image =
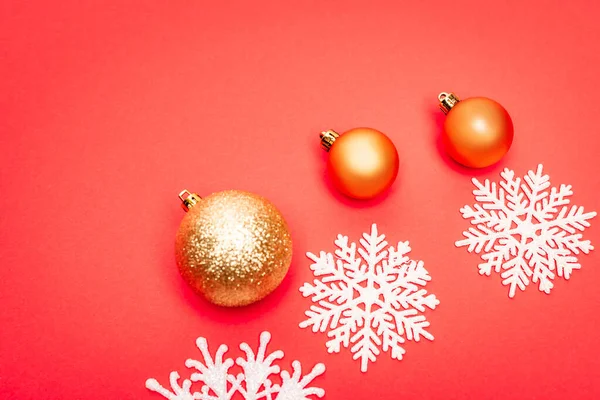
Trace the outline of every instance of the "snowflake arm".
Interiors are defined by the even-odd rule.
[[[490,276],[492,271],[499,273],[502,271],[504,262],[509,260],[513,257],[517,255],[520,243],[512,236],[499,239],[497,244],[491,251],[481,254],[481,258],[484,262],[479,264],[479,274]]]
[[[561,185],[558,190],[554,187],[552,188],[548,197],[542,199],[541,203],[536,204],[533,215],[538,221],[543,222],[550,220],[552,220],[559,207],[566,206],[569,202],[568,197],[573,194],[571,185]]]
[[[581,231],[590,226],[590,222],[588,220],[596,216],[596,212],[591,212],[585,213],[583,207],[579,207],[574,204],[569,211],[568,206],[564,206],[554,220],[546,222],[547,223],[540,225],[547,229],[557,227],[562,230],[572,234],[576,233],[577,231]]]
[[[216,353],[214,361],[209,351],[206,339],[201,337],[197,339],[196,344],[204,359],[204,363],[193,359],[188,359],[185,363],[186,367],[195,369],[199,372],[191,373],[191,380],[194,382],[200,382],[204,383],[203,390],[203,394],[207,397],[210,390],[216,395],[216,398],[225,400],[230,399],[232,394],[227,392],[227,385],[230,378],[228,371],[234,362],[230,359],[223,361],[223,356],[228,350],[227,345],[220,345]]]
[[[344,317],[338,327],[329,331],[328,335],[331,339],[327,341],[326,345],[329,353],[339,353],[342,347],[348,347],[353,334],[351,333],[356,332],[358,325],[361,324],[364,317],[362,311],[355,311],[345,310],[343,313]]]
[[[425,316],[418,314],[417,310],[411,309],[397,312],[394,315],[399,332],[406,335],[406,339],[409,340],[420,341],[421,336],[429,340],[433,340],[434,336],[425,329],[431,325],[425,318]]]
[[[364,325],[351,337],[350,341],[353,345],[350,350],[354,354],[353,359],[356,360],[360,359],[362,372],[366,372],[368,367],[368,362],[375,362],[377,357],[380,353],[379,347],[382,343],[381,339],[373,329],[369,321],[365,321]]]
[[[550,290],[554,287],[553,280],[556,277],[553,271],[556,267],[555,263],[560,255],[552,249],[542,244],[541,246],[531,247],[525,256],[529,261],[529,265],[533,267],[532,276],[532,283],[538,283],[539,290],[550,294]]]
[[[201,399],[200,394],[196,393],[193,394],[190,392],[192,383],[189,379],[184,379],[180,387],[178,383],[180,376],[176,371],[172,371],[169,377],[169,381],[171,385],[171,391],[170,391],[158,383],[155,379],[151,378],[146,381],[146,388],[161,395],[169,400],[190,400]]]
[[[479,253],[483,251],[487,252],[491,250],[499,239],[506,237],[505,232],[497,232],[483,224],[481,224],[476,227],[470,227],[467,231],[463,232],[464,239],[455,242],[456,247],[468,246],[468,251],[471,252]],[[463,212],[463,216],[469,214],[464,212],[464,208],[460,210]]]
[[[536,205],[543,204],[543,200],[548,196],[548,192],[546,190],[550,185],[550,177],[542,173],[543,167],[540,163],[535,173],[529,170],[524,179],[525,183],[521,187],[523,192],[528,199],[527,208],[527,220],[530,220],[536,210]]]
[[[516,293],[516,289],[525,290],[526,286],[529,285],[529,279],[533,274],[532,270],[525,259],[521,256],[508,260],[503,266],[503,272],[499,275],[503,278],[502,283],[509,286],[509,297],[514,297]]]
[[[403,330],[398,328],[395,317],[389,314],[390,313],[377,312],[374,318],[376,320],[377,334],[382,337],[382,350],[385,352],[390,352],[391,359],[402,360],[405,351],[401,345],[405,342],[405,338],[399,333]]]
[[[385,250],[384,250],[387,245],[387,241],[385,241],[385,235],[378,235],[378,232],[376,224],[372,224],[371,230],[371,234],[363,233],[363,237],[359,241],[362,247],[358,251],[360,255],[365,262],[369,272],[374,273],[376,267],[389,253]]]
[[[425,308],[433,309],[440,303],[432,293],[428,295],[426,290],[419,287],[424,286],[432,279],[424,267],[424,263],[420,261],[411,260],[400,266],[399,272],[396,279],[390,287],[391,294],[389,302],[396,309],[402,308],[406,309],[410,308],[414,308],[421,312],[425,311]]]
[[[307,387],[316,377],[321,375],[325,372],[325,368],[324,364],[318,364],[306,375],[302,378],[302,368],[300,362],[293,360],[292,365],[293,372],[291,376],[286,370],[281,373],[282,383],[280,388],[277,388],[279,393],[277,400],[308,400],[310,396],[316,396],[320,398],[324,396],[325,392],[322,388],[311,387]]]
[[[346,275],[344,262],[355,269],[357,264],[348,251],[343,253],[345,257],[345,261],[334,262],[333,255],[322,252],[317,256],[311,253],[307,253],[307,257],[313,261],[311,267],[316,277],[322,277],[321,280],[314,280],[313,285],[306,283],[299,289],[304,297],[308,297],[319,306],[312,306],[305,313],[308,318],[299,325],[303,328],[311,326],[314,332],[320,331],[324,332],[328,327],[332,329],[336,327],[344,309],[340,305],[352,301],[354,294],[354,290],[359,290],[357,284]],[[346,246],[347,240],[340,236],[336,242]],[[355,247],[350,249],[353,257]]]
[[[240,344],[240,349],[246,354],[245,358],[240,357],[236,360],[236,364],[242,367],[246,385],[245,389],[241,387],[237,389],[248,399],[258,399],[264,397],[270,398],[274,392],[271,382],[268,378],[271,374],[280,374],[280,367],[272,364],[275,361],[283,358],[283,352],[278,350],[266,356],[266,348],[271,339],[271,335],[267,331],[260,334],[259,347],[256,356],[249,345],[245,343]],[[259,393],[261,387],[265,387],[263,391]]]

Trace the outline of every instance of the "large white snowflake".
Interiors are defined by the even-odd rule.
[[[480,253],[484,262],[479,264],[479,273],[488,276],[494,271],[501,274],[503,284],[509,286],[509,297],[514,297],[517,288],[524,290],[531,282],[537,283],[540,291],[550,293],[555,275],[569,279],[573,270],[581,268],[576,256],[580,251],[586,254],[594,248],[588,240],[582,240],[581,231],[590,226],[588,220],[595,216],[595,212],[585,213],[583,207],[569,206],[569,197],[573,194],[571,186],[562,184],[559,188],[553,187],[549,191],[550,183],[549,176],[542,173],[544,167],[540,164],[535,172],[530,170],[523,180],[515,175],[514,171],[506,169],[500,174],[504,180],[499,185],[486,179],[483,184],[473,177],[475,199],[479,204],[463,207],[460,211],[465,219],[470,219],[473,226],[463,233],[465,238],[455,243],[457,247],[467,246],[469,252]]]
[[[196,371],[191,374],[190,379],[185,379],[179,384],[180,375],[175,371],[171,372],[169,380],[171,386],[170,390],[162,386],[154,379],[148,379],[145,386],[150,390],[158,393],[170,400],[230,400],[237,393],[247,400],[308,400],[312,396],[323,397],[324,393],[323,389],[308,386],[314,379],[325,371],[325,365],[317,364],[312,371],[303,377],[301,365],[297,360],[292,362],[292,374],[286,371],[273,363],[285,355],[280,349],[267,355],[266,349],[271,337],[270,332],[263,332],[260,336],[259,348],[256,355],[247,343],[241,343],[239,347],[245,354],[245,358],[239,357],[235,362],[243,371],[235,375],[228,372],[234,364],[233,358],[224,358],[224,354],[228,351],[228,347],[223,344],[219,346],[214,358],[209,351],[206,339],[201,337],[197,339],[196,343],[203,356],[204,362],[188,358],[185,363],[186,367],[192,368]],[[201,383],[200,391],[192,391],[193,383]],[[281,383],[273,383],[269,378],[277,375]]]
[[[400,345],[407,340],[419,341],[421,337],[432,340],[434,336],[425,329],[430,325],[422,313],[426,308],[433,309],[440,303],[434,294],[428,294],[424,287],[431,279],[422,262],[409,259],[407,255],[411,250],[408,242],[398,242],[396,247],[388,246],[384,235],[379,235],[374,223],[369,234],[364,233],[358,249],[356,243],[349,243],[347,236],[338,235],[335,241],[337,248],[334,255],[321,251],[318,256],[309,252],[306,256],[313,261],[311,268],[316,279],[311,283],[306,283],[299,289],[304,297],[310,297],[314,304],[304,314],[309,318],[299,324],[301,328],[312,327],[313,332],[328,332],[327,348],[330,353],[339,353],[342,347],[349,348],[355,360],[360,359],[362,372],[367,372],[368,362],[374,362],[382,350],[389,353],[393,359],[401,360],[405,351]]]

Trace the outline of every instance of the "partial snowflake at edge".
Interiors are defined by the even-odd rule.
[[[540,291],[549,294],[554,285],[553,281],[557,274],[568,281],[573,271],[581,268],[576,256],[581,252],[588,254],[593,248],[589,240],[582,240],[582,232],[591,225],[588,220],[596,216],[596,212],[584,212],[584,208],[574,205],[569,207],[570,202],[569,197],[573,194],[571,185],[562,185],[550,188],[550,179],[548,175],[543,174],[543,165],[539,164],[536,171],[530,170],[524,178],[516,177],[514,171],[507,168],[500,174],[503,179],[498,185],[486,179],[482,184],[477,178],[472,179],[475,188],[473,192],[477,203],[472,206],[468,205],[460,209],[463,218],[470,219],[472,226],[462,234],[465,238],[454,243],[457,247],[466,246],[468,251],[480,254],[483,262],[479,264],[480,275],[491,275],[492,271],[500,274],[503,285],[509,286],[509,298],[515,297],[517,288],[523,291],[531,283],[537,283]]]
[[[324,389],[308,386],[315,378],[323,374],[326,367],[320,363],[314,366],[308,374],[302,376],[302,367],[299,361],[292,361],[292,373],[281,369],[273,363],[283,358],[284,354],[280,349],[268,355],[266,348],[271,339],[270,333],[265,331],[260,336],[258,352],[255,354],[248,344],[242,342],[239,347],[245,354],[245,357],[238,357],[235,362],[243,371],[236,375],[229,373],[229,369],[234,366],[233,358],[223,358],[229,349],[225,344],[220,345],[215,354],[214,359],[209,351],[206,339],[201,337],[197,339],[196,344],[203,357],[204,362],[193,359],[186,360],[185,366],[194,370],[189,379],[183,379],[180,384],[180,374],[175,371],[171,372],[169,378],[170,389],[164,387],[156,380],[151,378],[146,381],[146,387],[150,390],[157,393],[170,400],[231,400],[236,393],[241,394],[245,400],[306,400],[324,396]],[[282,380],[280,384],[272,382],[268,377],[277,376]],[[201,384],[200,391],[192,391],[195,384]]]
[[[433,336],[427,329],[430,324],[422,313],[427,309],[434,309],[439,303],[435,295],[427,293],[424,287],[431,279],[422,261],[411,260],[407,255],[411,249],[408,242],[398,242],[397,247],[389,246],[384,234],[378,235],[377,225],[373,223],[370,233],[364,233],[359,247],[354,243],[350,243],[347,236],[337,235],[335,255],[321,251],[318,256],[310,252],[306,255],[313,263],[310,267],[315,278],[313,283],[306,283],[299,289],[304,297],[310,297],[314,304],[305,313],[307,319],[298,324],[302,328],[311,327],[313,332],[328,332],[327,348],[330,353],[339,353],[342,347],[349,348],[355,360],[360,359],[361,371],[366,373],[369,362],[374,362],[381,351],[388,352],[393,359],[402,360],[405,350],[401,345],[409,340],[418,342],[422,337],[433,341]]]

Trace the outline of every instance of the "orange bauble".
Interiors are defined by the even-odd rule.
[[[398,153],[392,141],[383,133],[372,128],[355,128],[340,135],[331,130],[321,133],[321,142],[325,150],[329,151],[328,172],[333,185],[342,193],[347,196],[358,199],[371,199],[390,187],[397,176],[399,165]]]
[[[453,93],[442,93],[437,97],[440,101],[440,107],[447,115],[444,125],[443,134],[443,141],[447,152],[455,161],[465,166],[473,168],[481,168],[489,166],[499,161],[508,151],[512,144],[514,132],[512,121],[507,111],[496,101],[483,97],[470,98],[460,101]]]

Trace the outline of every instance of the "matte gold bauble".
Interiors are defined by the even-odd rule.
[[[176,236],[176,258],[180,273],[186,282],[198,293],[214,304],[230,307],[247,305],[262,299],[278,287],[288,271],[292,256],[292,240],[286,223],[281,214],[271,202],[260,196],[248,192],[232,190],[215,193],[204,198],[184,190],[179,196],[187,213],[183,219]]]
[[[340,192],[349,197],[357,199],[370,199],[380,194],[389,188],[397,177],[399,166],[399,158],[396,148],[391,140],[386,135],[379,131],[371,128],[355,128],[340,135],[331,129],[320,134],[322,147],[329,152],[327,168],[329,176],[333,184]]]
[[[447,116],[444,122],[443,141],[447,152],[456,162],[471,168],[483,168],[496,163],[507,153],[511,146],[514,134],[513,123],[507,111],[496,101],[483,97],[470,98],[460,101],[456,95],[444,92],[439,95],[440,107]]]

